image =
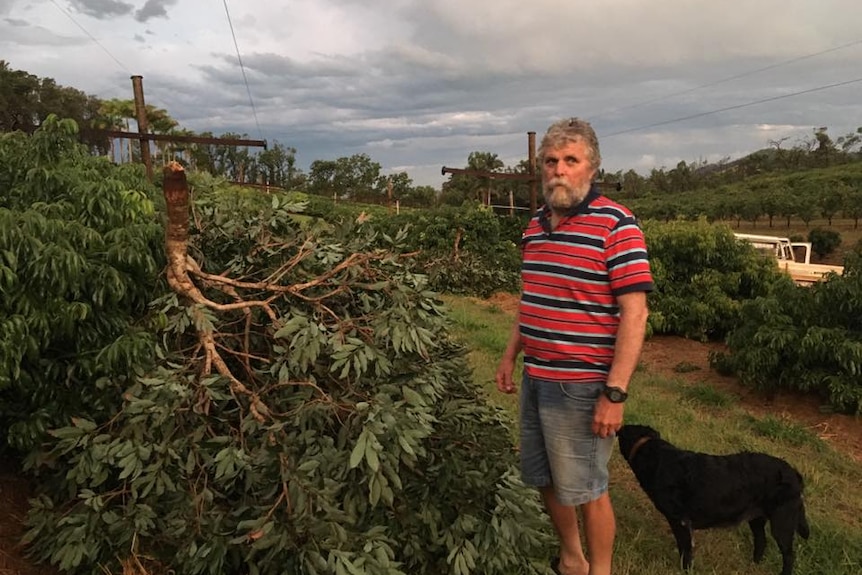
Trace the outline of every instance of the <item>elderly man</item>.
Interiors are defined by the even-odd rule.
[[[560,541],[559,557],[552,559],[554,572],[564,575],[610,575],[616,524],[608,489],[608,464],[616,431],[621,427],[630,380],[641,353],[648,313],[646,294],[654,288],[643,234],[630,210],[600,194],[593,182],[601,162],[597,136],[588,122],[574,118],[552,124],[544,136],[537,155],[542,167],[544,205],[532,219],[522,235],[522,292],[517,320],[496,373],[496,385],[502,393],[515,393],[513,374],[518,353],[524,353],[520,424],[521,471],[524,482],[538,488]],[[577,510],[581,508],[587,553],[582,548]]]

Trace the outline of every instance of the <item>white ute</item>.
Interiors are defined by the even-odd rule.
[[[810,242],[791,242],[789,238],[776,236],[735,233],[736,238],[750,243],[757,249],[775,259],[780,269],[789,274],[796,283],[802,285],[809,285],[821,280],[830,272],[843,274],[843,266],[810,263],[812,247]]]

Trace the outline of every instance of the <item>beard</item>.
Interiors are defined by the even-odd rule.
[[[588,181],[580,186],[572,186],[567,180],[560,178],[554,178],[545,182],[543,188],[543,195],[546,203],[554,212],[563,213],[582,202],[589,192],[592,183]]]

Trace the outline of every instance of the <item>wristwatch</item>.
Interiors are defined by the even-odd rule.
[[[627,392],[621,388],[616,386],[604,386],[603,391],[604,395],[608,398],[610,402],[615,403],[621,403],[625,402],[628,396]]]

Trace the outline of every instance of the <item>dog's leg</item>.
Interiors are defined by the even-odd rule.
[[[693,557],[693,534],[691,524],[689,520],[669,520],[670,526],[676,541],[682,567],[685,571],[691,568]]]
[[[766,545],[766,536],[765,531],[766,519],[762,517],[758,517],[748,522],[753,535],[753,545],[754,549],[753,554],[753,561],[757,563],[761,562],[764,556]]]
[[[776,509],[769,518],[770,522],[770,531],[777,544],[782,555],[782,568],[781,575],[792,575],[794,560],[794,551],[793,546],[795,533],[800,520],[799,511],[799,505],[795,502],[788,502]]]
[[[808,539],[810,535],[810,528],[807,519],[805,510],[804,503],[801,496],[798,503],[798,521],[796,531],[803,539]]]

